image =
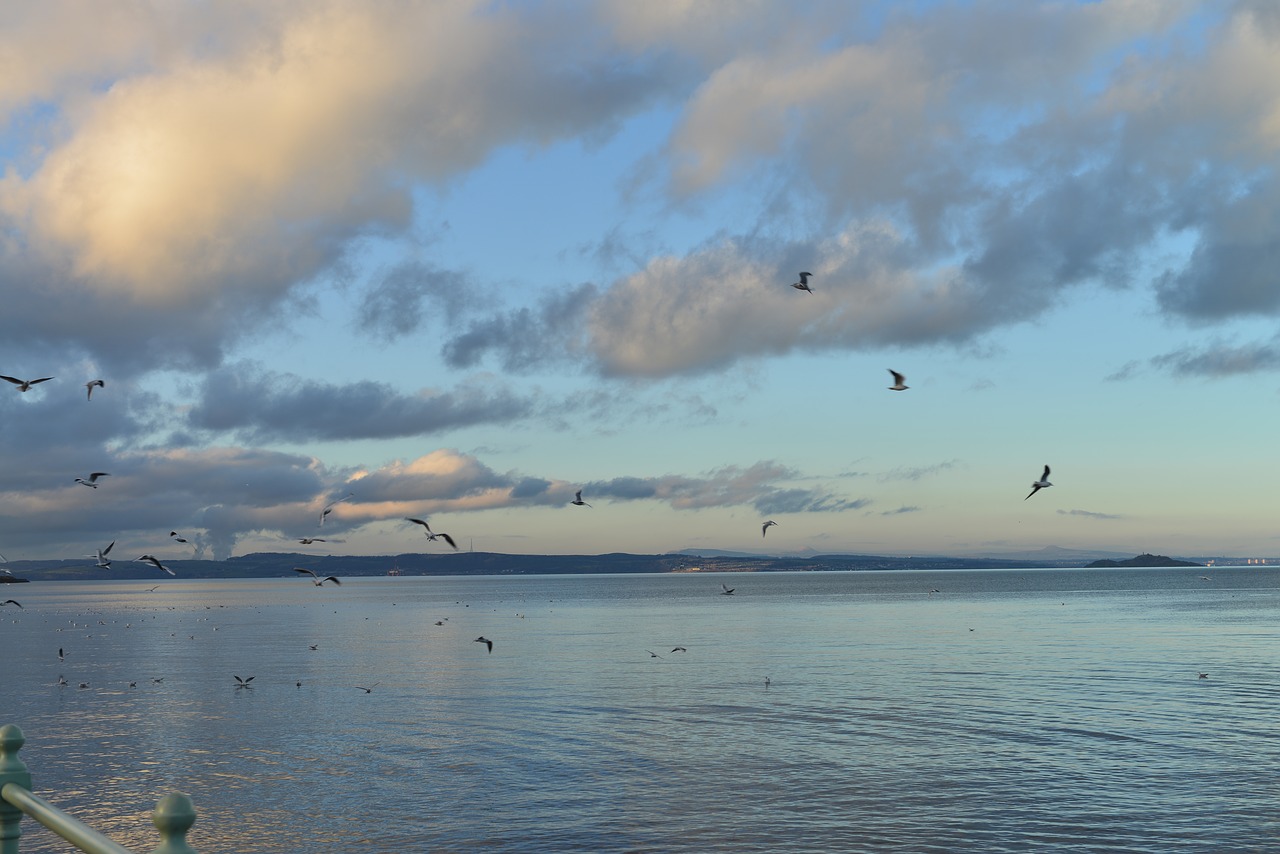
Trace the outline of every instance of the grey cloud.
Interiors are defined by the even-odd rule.
[[[338,386],[267,371],[243,363],[212,373],[204,380],[199,400],[187,417],[192,429],[235,432],[260,440],[296,441],[375,438],[421,435],[482,423],[503,423],[529,414],[532,404],[503,388],[465,387],[413,396],[402,395],[386,384],[367,380]]]
[[[1076,509],[1070,510],[1059,510],[1055,511],[1061,515],[1068,515],[1100,520],[1116,520],[1124,518],[1122,515],[1101,513]]]
[[[877,478],[880,482],[886,482],[896,480],[916,481],[924,477],[935,475],[956,468],[957,461],[951,460],[927,466],[917,467],[898,467],[880,474]]]
[[[903,506],[896,509],[887,511],[883,511],[879,514],[882,516],[887,516],[900,515],[918,512],[923,508],[916,506]]]
[[[357,312],[356,323],[363,330],[380,334],[390,340],[418,330],[428,310],[438,309],[446,322],[452,322],[464,312],[468,306],[476,302],[468,275],[460,271],[440,269],[419,261],[406,261],[397,265],[377,278],[366,291]]]
[[[593,284],[582,284],[562,293],[555,293],[544,297],[537,307],[525,307],[496,314],[485,320],[472,322],[467,330],[451,338],[442,349],[443,358],[451,367],[462,368],[476,366],[488,352],[497,352],[500,366],[507,372],[523,372],[554,362],[572,358],[581,350],[582,318],[597,292]]]
[[[1186,348],[1151,358],[1151,363],[1154,367],[1167,370],[1178,376],[1198,376],[1211,378],[1276,370],[1280,368],[1280,344],[1275,343],[1235,346],[1218,342],[1203,348]]]

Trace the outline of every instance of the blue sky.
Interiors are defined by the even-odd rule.
[[[171,558],[294,549],[347,555],[435,549],[405,517],[425,518],[469,548],[518,553],[662,552],[687,548],[804,552],[995,553],[1057,546],[1182,554],[1280,554],[1270,492],[1280,357],[1280,14],[1268,3],[348,3],[93,4],[13,3],[0,10],[0,374],[50,380],[25,393],[0,387],[0,552],[10,559],[79,557],[107,544]],[[1046,462],[1055,486],[1023,500]],[[800,270],[813,272],[813,295],[789,288]],[[910,390],[890,393],[888,367],[905,372]],[[97,490],[73,482],[92,471],[111,472]],[[592,508],[568,505],[579,488]],[[107,381],[86,400],[85,381]]]

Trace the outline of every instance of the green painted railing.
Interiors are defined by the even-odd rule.
[[[0,727],[0,854],[19,854],[20,821],[24,814],[30,817],[79,849],[90,854],[133,854],[129,850],[32,793],[30,772],[18,754],[26,739],[16,725],[8,724]],[[197,854],[188,844],[185,837],[197,817],[190,798],[186,794],[174,793],[161,798],[153,812],[153,822],[161,838],[161,844],[150,854]]]

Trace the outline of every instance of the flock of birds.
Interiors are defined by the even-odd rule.
[[[428,542],[442,541],[455,550],[459,547],[454,537],[449,532],[433,531],[427,519],[405,517],[405,521],[421,527]],[[55,377],[42,377],[28,380],[0,374],[0,379],[11,383],[20,392],[27,392],[35,386],[55,379]],[[73,482],[94,489],[100,488],[99,480],[110,476],[109,472],[95,471],[84,477],[75,477]],[[96,568],[109,569],[112,563],[108,556],[116,541],[88,556],[94,559]],[[1028,499],[1042,489],[1053,486],[1049,480],[1050,466],[1046,464],[1040,477],[1031,483],[1031,491],[1024,500]],[[894,369],[887,369],[894,383],[886,388],[896,393],[909,390],[904,374]],[[171,576],[175,575],[174,571],[153,555],[145,554],[133,560],[147,564]],[[815,293],[809,281],[815,274],[803,270],[791,287],[810,294]],[[326,504],[319,514],[319,527],[323,527],[327,517],[332,513],[337,505],[353,497],[353,492]],[[87,401],[92,399],[94,390],[106,388],[104,379],[94,379],[85,383]],[[297,542],[303,545],[330,542],[324,538],[313,536],[297,537]],[[591,507],[582,497],[583,490],[579,488],[570,504],[574,506]],[[767,536],[769,528],[779,525],[773,519],[762,523],[762,537]],[[176,531],[170,531],[170,539],[183,544],[190,542]],[[329,579],[339,583],[332,575],[322,579],[310,573],[317,587]],[[299,568],[299,572],[311,572]]]

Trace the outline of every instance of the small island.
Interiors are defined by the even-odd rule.
[[[1098,560],[1086,565],[1087,568],[1130,567],[1183,567],[1204,566],[1204,564],[1178,560],[1162,555],[1156,555],[1145,553],[1132,558],[1120,561],[1105,559]]]

